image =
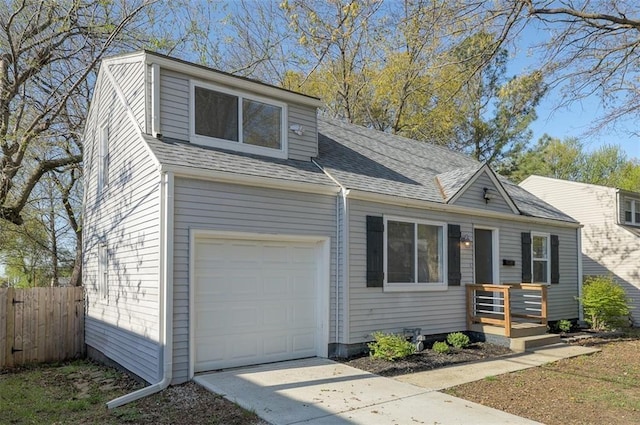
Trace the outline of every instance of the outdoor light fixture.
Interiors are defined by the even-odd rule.
[[[489,200],[494,199],[494,195],[489,188],[485,187],[484,189],[483,187],[483,199],[484,199],[486,204],[488,204]]]
[[[463,234],[460,239],[461,244],[465,247],[470,247],[472,244],[472,240],[469,234]]]
[[[304,133],[304,128],[299,124],[292,124],[289,128],[291,131],[300,136],[302,136]]]

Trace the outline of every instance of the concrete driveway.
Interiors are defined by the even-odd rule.
[[[197,383],[254,412],[263,419],[274,425],[305,424],[435,424],[441,425],[468,424],[538,424],[536,422],[408,383],[382,377],[326,359],[311,358],[300,360],[262,365],[200,375],[193,378]]]

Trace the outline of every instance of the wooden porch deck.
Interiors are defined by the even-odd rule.
[[[547,332],[547,285],[514,283],[497,285],[493,284],[472,284],[466,285],[467,312],[467,330],[516,338],[529,336],[542,335]]]

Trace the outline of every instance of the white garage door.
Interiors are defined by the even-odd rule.
[[[195,245],[195,293],[193,310],[195,346],[194,368],[195,372],[313,356],[318,354],[317,282],[318,263],[317,246],[313,243],[197,238]]]

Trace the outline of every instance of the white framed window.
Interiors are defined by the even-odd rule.
[[[640,200],[626,198],[624,202],[624,217],[625,223],[635,225],[640,225]]]
[[[108,248],[106,244],[100,244],[98,247],[98,267],[97,286],[99,298],[103,300],[108,300],[108,292],[109,288],[108,281],[109,277],[108,270],[109,269],[108,264]]]
[[[384,291],[442,290],[446,289],[446,267],[445,256],[446,250],[445,223],[384,216],[384,236],[383,240],[384,248]]]
[[[542,283],[549,284],[551,280],[550,253],[551,252],[550,235],[545,233],[537,233],[531,232],[531,239],[532,241],[531,245],[532,253],[531,257],[532,261],[532,283]]]
[[[192,141],[203,145],[280,158],[287,158],[286,120],[287,110],[285,103],[280,102],[200,82],[191,81],[190,132]]]
[[[109,164],[110,160],[109,151],[109,127],[105,125],[100,127],[99,133],[98,154],[98,165],[97,188],[99,194],[103,192],[108,187],[109,181]]]

